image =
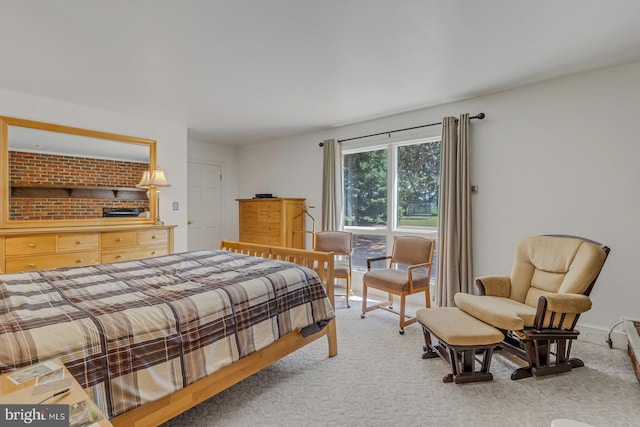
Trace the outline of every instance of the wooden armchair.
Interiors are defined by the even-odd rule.
[[[395,236],[392,255],[367,259],[367,271],[363,277],[362,312],[361,316],[364,320],[365,313],[377,309],[381,309],[400,315],[400,334],[404,334],[404,327],[416,322],[416,318],[406,315],[406,308],[405,299],[407,295],[421,292],[425,292],[425,306],[430,308],[430,291],[429,287],[434,249],[434,241],[423,237],[413,236]],[[370,287],[389,293],[389,301],[376,304],[372,306],[367,306],[367,294]],[[372,262],[389,260],[389,266],[384,269],[372,269]],[[394,295],[400,296],[400,311],[393,310],[393,299]],[[425,273],[420,272],[425,269]]]
[[[525,360],[529,365],[513,372],[511,378],[516,379],[560,373],[585,365],[580,359],[570,358],[571,343],[579,334],[575,327],[581,313],[588,311],[592,305],[589,295],[609,253],[608,247],[586,239],[570,236],[551,235],[531,237],[520,242],[516,251],[510,276],[492,276],[477,278],[475,283],[480,295],[460,293],[455,295],[455,303],[460,309],[482,321],[499,329],[506,334],[501,347]]]

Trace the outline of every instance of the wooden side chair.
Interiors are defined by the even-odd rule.
[[[353,249],[352,238],[352,233],[343,231],[322,231],[314,234],[314,250],[324,252],[333,252],[335,257],[334,266],[334,279],[344,279],[346,282],[346,290],[344,295],[340,294],[335,294],[335,296],[344,296],[347,308],[350,308],[349,297],[353,295],[352,288],[352,253]]]
[[[611,250],[606,246],[590,240],[574,236],[554,235],[530,237],[520,242],[516,248],[511,275],[478,277],[475,284],[478,288],[479,295],[461,293],[455,294],[455,302],[459,309],[503,332],[506,337],[500,346],[529,363],[526,367],[516,369],[510,377],[515,380],[527,377],[561,373],[585,365],[580,359],[570,358],[571,343],[579,334],[575,327],[581,313],[588,311],[592,304],[589,295]]]
[[[406,306],[405,302],[406,296],[425,291],[425,307],[430,308],[430,280],[434,250],[434,240],[416,236],[396,236],[391,256],[378,257],[367,259],[367,271],[363,277],[362,313],[361,318],[365,319],[365,313],[379,308],[399,315],[400,334],[404,334],[404,327],[416,322],[416,318],[406,314]],[[368,288],[374,288],[388,293],[389,297],[388,301],[368,306],[367,301]],[[372,262],[389,260],[388,268],[383,269],[372,269]],[[400,308],[397,312],[393,307],[394,294],[400,297]]]

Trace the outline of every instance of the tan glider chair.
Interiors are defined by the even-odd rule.
[[[334,269],[334,279],[345,279],[346,285],[345,299],[347,308],[350,308],[349,298],[352,294],[352,233],[341,231],[324,231],[315,233],[314,238],[314,250],[325,252],[333,252],[335,256]],[[336,294],[335,296],[344,296]]]
[[[400,334],[404,334],[404,327],[416,322],[416,318],[406,315],[405,311],[406,307],[405,300],[406,296],[414,293],[425,292],[425,307],[430,308],[430,291],[429,287],[434,249],[434,241],[423,237],[411,236],[395,236],[392,256],[379,257],[367,259],[367,271],[363,277],[362,313],[361,317],[365,318],[365,313],[377,309],[381,309],[400,315]],[[368,288],[373,288],[389,293],[389,301],[376,304],[372,306],[367,306],[367,298]],[[374,261],[390,260],[388,268],[382,269],[371,269]],[[394,295],[400,296],[400,311],[393,310],[393,299]]]
[[[455,304],[462,310],[478,319],[499,329],[505,333],[505,339],[500,346],[527,361],[529,366],[513,371],[511,378],[515,380],[533,375],[539,376],[564,372],[585,365],[580,359],[570,359],[571,342],[580,334],[575,327],[580,314],[589,310],[592,304],[588,296],[601,270],[609,252],[609,248],[599,243],[573,236],[548,235],[531,237],[520,242],[516,249],[511,274],[507,276],[491,276],[477,278],[475,284],[479,291],[479,295],[461,293],[455,294]]]

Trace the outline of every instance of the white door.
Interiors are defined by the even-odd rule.
[[[221,202],[221,189],[222,169],[220,165],[207,164],[194,162],[188,162],[188,250],[218,249],[220,244]]]

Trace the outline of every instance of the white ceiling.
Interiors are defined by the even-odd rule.
[[[248,144],[337,126],[470,97],[567,74],[640,60],[640,0],[323,0],[0,0],[0,88],[187,126],[190,139],[223,144]]]

